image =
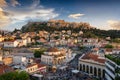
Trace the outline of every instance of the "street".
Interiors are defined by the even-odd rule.
[[[83,55],[81,54],[84,54],[88,52],[90,52],[91,49],[89,48],[84,48],[86,49],[82,50],[78,53],[77,54],[74,59],[69,62],[65,65],[69,66],[67,68],[60,70],[62,69],[57,69],[55,73],[52,72],[45,76],[45,80],[89,80],[87,79],[92,80],[93,80],[93,78],[86,74],[82,72],[80,72],[76,74],[71,71],[74,70],[78,70],[78,65],[79,57]]]

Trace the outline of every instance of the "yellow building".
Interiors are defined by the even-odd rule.
[[[5,65],[9,65],[9,64],[13,63],[13,58],[11,57],[4,57],[3,60],[2,60]]]
[[[0,36],[0,42],[4,41],[4,37]]]

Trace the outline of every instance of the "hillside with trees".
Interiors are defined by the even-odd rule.
[[[103,38],[110,37],[114,40],[111,41],[120,42],[120,40],[117,39],[120,38],[120,30],[107,30],[109,31],[97,29],[89,25],[91,24],[83,22],[78,23],[66,22],[64,20],[62,21],[57,20],[59,21],[55,21],[41,22],[30,22],[22,27],[21,31],[24,33],[25,32],[35,32],[33,31],[37,32],[41,30],[44,30],[49,32],[50,33],[51,33],[55,31],[60,31],[64,30],[68,31],[69,30],[73,33],[80,33],[78,32],[83,31],[84,35],[83,33],[83,37],[89,37],[87,38],[92,37],[98,37]]]

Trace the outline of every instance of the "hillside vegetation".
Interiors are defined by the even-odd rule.
[[[79,23],[75,23],[63,22],[65,21],[61,22],[59,21],[55,22],[51,22],[47,21],[49,22],[30,22],[27,24],[23,26],[21,30],[23,31],[21,32],[35,32],[33,31],[37,32],[41,30],[43,30],[47,31],[51,33],[55,31],[60,31],[64,30],[68,31],[66,30],[71,30],[72,33],[79,33],[79,31],[83,31],[84,35],[83,33],[83,37],[98,37],[102,38],[111,37],[112,39],[116,39],[112,41],[116,41],[118,42],[120,41],[116,38],[120,38],[120,30],[111,30],[105,31],[107,30],[102,30],[91,27],[89,23],[82,23],[84,22]]]

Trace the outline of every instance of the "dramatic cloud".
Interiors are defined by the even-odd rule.
[[[0,0],[0,7],[4,7],[7,6],[7,2],[4,0]]]
[[[10,23],[9,16],[8,18],[2,8],[0,8],[0,27],[2,27],[8,25]]]
[[[6,0],[0,0],[0,27],[2,27],[6,26],[10,23],[9,16],[8,18],[7,13],[2,9],[5,8],[8,6]]]
[[[120,21],[114,20],[109,20],[107,21],[108,25],[114,29],[120,30]]]
[[[33,21],[47,20],[48,20],[56,17],[60,14],[54,13],[54,9],[41,9],[39,10],[38,8],[37,10],[29,11],[22,12],[24,11],[20,12],[21,11],[11,11],[10,14],[11,14],[10,19],[13,20],[11,21],[15,23],[16,22],[21,21],[19,22],[24,21],[30,21],[28,20]],[[29,15],[28,16],[28,14],[29,14]]]
[[[71,14],[67,17],[71,18],[78,19],[82,16],[84,16],[84,14],[77,13],[79,14]]]
[[[33,4],[29,7],[32,9],[38,7],[40,3],[40,0],[33,0]]]
[[[59,14],[55,12],[54,8],[48,8],[40,7],[42,6],[38,4],[40,4],[40,0],[33,0],[33,4],[32,2],[31,6],[27,7],[27,6],[23,8],[17,8],[16,4],[17,5],[21,5],[20,4],[17,0],[10,0],[10,3],[8,3],[4,0],[0,0],[0,6],[1,4],[0,9],[0,24],[1,24],[0,26],[3,27],[8,25],[9,23],[9,26],[14,24],[24,22],[24,23],[30,21],[36,21],[47,20],[52,19],[58,16],[59,16]],[[13,7],[9,8],[12,4]]]
[[[14,8],[16,5],[20,5],[20,4],[17,0],[11,0],[11,4]]]

